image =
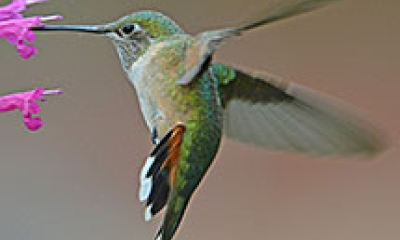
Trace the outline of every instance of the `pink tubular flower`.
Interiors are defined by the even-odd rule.
[[[13,111],[11,110],[19,109],[22,113],[24,118],[24,122],[27,128],[32,131],[38,130],[43,124],[42,118],[33,116],[40,113],[40,108],[36,101],[43,101],[47,100],[41,96],[46,95],[61,94],[62,90],[58,89],[52,90],[46,90],[43,88],[37,88],[30,91],[16,93],[0,97],[0,112]]]
[[[26,59],[37,53],[37,47],[27,44],[35,42],[35,37],[33,31],[30,29],[31,27],[42,26],[44,21],[54,20],[58,20],[62,18],[61,16],[57,15],[45,17],[41,16],[36,16],[32,17],[24,18],[21,12],[26,9],[27,6],[30,5],[46,1],[47,0],[12,0],[11,4],[1,7],[0,8],[0,38],[5,38],[12,44],[16,45],[17,50],[21,57],[26,58]]]

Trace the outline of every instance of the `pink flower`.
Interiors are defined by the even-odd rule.
[[[42,118],[33,116],[40,113],[40,108],[36,101],[43,101],[47,100],[41,96],[46,95],[61,94],[62,90],[58,89],[52,90],[46,90],[43,88],[37,88],[31,91],[16,93],[0,97],[0,112],[13,111],[11,110],[19,109],[22,113],[24,118],[24,122],[27,128],[32,131],[38,130],[43,124]]]
[[[36,16],[32,17],[24,18],[21,12],[26,9],[27,6],[30,5],[46,1],[47,0],[13,0],[10,4],[2,7],[0,7],[0,38],[5,38],[12,44],[16,45],[18,53],[24,58],[28,58],[37,53],[37,47],[28,44],[35,42],[35,37],[33,31],[30,29],[31,27],[42,26],[44,21],[54,20],[58,20],[62,18],[61,16],[57,15],[45,17],[41,16]]]

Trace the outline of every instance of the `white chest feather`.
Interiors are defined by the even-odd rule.
[[[151,81],[155,81],[149,75],[149,71],[145,70],[150,66],[152,57],[145,56],[147,57],[140,57],[131,67],[127,74],[131,83],[133,84],[136,91],[140,106],[145,122],[151,132],[157,126],[157,122],[164,118],[164,115],[157,104],[155,94],[157,94],[151,87]]]

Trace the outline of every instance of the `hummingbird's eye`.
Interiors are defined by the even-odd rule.
[[[133,24],[129,23],[131,24],[127,24],[122,27],[120,31],[125,35],[129,35],[133,33],[135,31],[136,27],[136,26],[137,25]]]

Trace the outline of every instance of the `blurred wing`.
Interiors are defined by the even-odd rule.
[[[269,8],[267,9],[266,13],[263,13],[264,17],[255,21],[249,21],[249,23],[241,26],[235,29],[238,31],[245,31],[249,30],[265,25],[285,19],[287,19],[299,15],[304,14],[323,7],[338,0],[297,0],[295,1],[278,1],[275,7]]]
[[[229,137],[247,143],[272,149],[297,151],[319,155],[341,154],[346,155],[358,153],[375,153],[385,148],[382,140],[375,130],[364,121],[360,120],[353,111],[344,107],[334,99],[300,85],[282,82],[272,77],[268,77],[263,80],[249,75],[240,71],[220,65],[213,66],[216,77],[226,80],[220,82],[221,101],[224,108],[224,132]]]
[[[288,2],[284,1],[280,4],[268,11],[263,18],[252,21],[239,27],[222,29],[218,30],[203,32],[196,36],[195,41],[192,45],[186,49],[185,57],[187,64],[185,73],[178,79],[177,84],[180,85],[186,85],[190,83],[203,73],[208,67],[211,61],[212,56],[215,51],[223,41],[231,37],[238,36],[243,32],[285,19],[289,18],[315,10],[337,0],[300,0],[293,2]]]

